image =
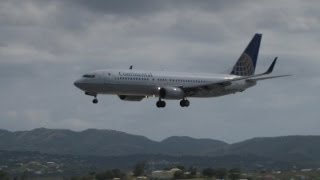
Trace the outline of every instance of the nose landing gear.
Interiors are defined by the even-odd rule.
[[[97,104],[98,103],[97,94],[98,93],[85,92],[85,94],[89,96],[93,96],[95,98],[91,101],[95,104]]]
[[[98,99],[96,97],[91,101],[95,104],[99,103],[98,102]]]

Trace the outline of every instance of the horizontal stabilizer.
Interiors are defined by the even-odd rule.
[[[272,76],[262,77],[257,78],[247,79],[246,81],[250,82],[254,82],[257,81],[270,79],[284,77],[289,76],[293,76],[291,75],[280,75],[276,76]]]

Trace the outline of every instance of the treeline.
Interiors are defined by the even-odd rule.
[[[202,173],[203,177],[207,177],[211,178],[214,177],[220,179],[225,179],[227,177],[232,180],[240,179],[242,174],[239,168],[228,169],[224,168],[212,169],[214,168],[206,168],[202,170]]]
[[[102,180],[118,178],[121,179],[126,179],[125,177],[127,176],[126,173],[123,172],[119,169],[111,169],[113,170],[108,170],[101,172],[95,173],[97,172],[91,172],[87,175],[83,176],[73,176],[69,179],[74,180]]]
[[[227,168],[240,167],[245,170],[249,171],[263,169],[273,169],[288,170],[294,165],[299,168],[319,167],[320,164],[307,163],[307,167],[303,165],[304,162],[295,163],[274,161],[269,159],[251,155],[229,155],[218,157],[187,156],[172,156],[157,154],[153,155],[147,154],[141,154],[126,156],[112,156],[108,157],[100,156],[88,156],[66,155],[62,155],[48,154],[36,152],[30,152],[22,151],[24,152],[4,151],[0,150],[0,161],[9,167],[9,169],[16,165],[17,163],[21,163],[25,164],[33,161],[42,162],[46,162],[55,159],[56,163],[64,164],[64,174],[75,173],[75,170],[80,170],[77,172],[81,173],[88,168],[97,170],[104,169],[111,169],[115,168],[124,169],[130,169],[138,162],[146,160],[149,162],[154,162],[155,169],[162,169],[169,164],[175,164],[176,161],[186,166],[190,166],[195,165],[202,168],[209,167],[215,167],[213,168],[223,167]],[[168,162],[162,165],[161,162]]]
[[[177,179],[187,179],[200,177],[207,178],[211,178],[224,179],[228,178],[232,180],[239,179],[241,178],[241,173],[242,175],[240,168],[234,168],[230,169],[224,168],[209,168],[199,169],[199,171],[196,167],[192,166],[188,168],[186,168],[183,166],[177,166],[174,168],[177,168],[181,170],[182,171],[176,171],[174,175],[174,178]],[[167,168],[165,169],[169,169],[171,168]]]
[[[228,168],[212,168],[198,169],[192,166],[188,168],[184,168],[186,167],[180,165],[176,166],[172,166],[163,169],[168,170],[175,168],[181,169],[174,173],[173,179],[188,179],[197,178],[201,177],[206,178],[227,179],[234,180],[242,178],[242,174],[240,169],[238,168],[226,169]],[[93,180],[91,179],[99,180],[112,179],[116,178],[123,179],[131,179],[131,177],[147,176],[145,177],[151,176],[151,172],[147,170],[147,165],[144,161],[136,164],[132,170],[132,173],[126,173],[118,169],[107,170],[102,172],[91,172],[87,175],[83,176],[75,176],[71,177],[71,180]]]

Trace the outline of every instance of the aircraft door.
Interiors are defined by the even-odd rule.
[[[111,73],[108,72],[104,72],[104,84],[106,85],[110,84],[110,79]]]
[[[116,80],[115,79],[114,75],[110,72],[104,72],[104,86],[106,90],[106,91],[110,92],[110,91],[114,90],[114,86],[112,82]]]

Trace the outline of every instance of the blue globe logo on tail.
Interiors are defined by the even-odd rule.
[[[231,74],[239,76],[249,76],[254,74],[257,60],[258,58],[259,51],[262,35],[263,34],[255,34],[254,36],[248,45],[245,50],[239,58],[235,65],[234,66],[230,74]]]
[[[253,64],[252,61],[251,57],[245,53],[243,53],[237,62],[233,69],[232,74],[242,76],[249,76],[254,74],[255,69]]]

